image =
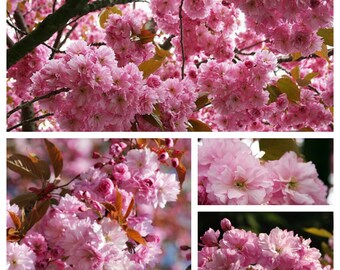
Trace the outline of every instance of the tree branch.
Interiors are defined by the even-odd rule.
[[[183,32],[183,19],[182,12],[183,4],[184,0],[181,0],[181,2],[179,8],[179,14],[180,32],[180,43],[181,47],[182,61],[181,72],[181,76],[182,80],[184,79],[185,73],[184,75],[185,61],[185,53],[184,49]]]
[[[35,49],[39,45],[47,40],[64,25],[72,18],[78,14],[80,10],[84,8],[89,0],[69,0],[54,13],[49,15],[39,24],[37,28],[25,37],[19,41],[11,48],[7,50],[7,68],[9,68],[13,65],[19,60],[27,54]]]
[[[71,18],[78,16],[82,16],[94,11],[100,10],[102,8],[119,4],[124,4],[137,1],[141,2],[144,0],[99,0],[92,3],[88,4],[89,0],[69,0],[56,11],[48,16],[39,24],[37,28],[25,37],[19,41],[12,47],[7,50],[7,69],[9,68],[27,54],[35,49],[37,46],[46,41],[56,32],[62,27],[64,27]]]
[[[279,58],[278,59],[278,63],[282,63],[296,61],[300,61],[305,59],[318,58],[319,56],[315,54],[312,54],[308,56],[303,56],[295,60],[294,61],[292,56],[285,57]],[[329,49],[328,52],[328,57],[332,56],[334,53],[334,49]]]
[[[7,129],[7,132],[12,131],[14,129],[29,123],[35,122],[42,119],[53,115],[53,113],[48,113],[37,117],[25,120]]]
[[[31,105],[40,100],[47,99],[54,96],[64,92],[67,92],[71,90],[70,88],[62,88],[57,90],[56,90],[42,96],[35,97],[35,98],[20,105],[16,107],[7,113],[7,118],[8,118],[14,113],[20,110],[24,107]]]

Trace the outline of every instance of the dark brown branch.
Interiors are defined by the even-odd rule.
[[[59,47],[60,48],[64,45],[71,34],[75,29],[78,25],[78,23],[75,23],[72,27],[66,34],[63,40],[60,42]]]
[[[183,4],[184,0],[181,0],[180,6],[179,7],[179,11],[180,33],[180,42],[181,48],[182,60],[181,73],[181,77],[183,81],[185,75],[185,73],[184,75],[185,61],[185,53],[184,48],[183,25],[183,19],[182,12]]]
[[[278,59],[278,63],[283,63],[297,61],[301,61],[307,59],[318,58],[319,56],[315,54],[312,54],[308,56],[303,56],[295,60],[294,61],[292,56],[285,57],[279,58]],[[334,49],[329,49],[328,52],[328,57],[332,56],[334,53]]]
[[[57,90],[56,90],[42,96],[36,97],[33,99],[29,101],[25,102],[13,109],[7,113],[7,118],[8,118],[14,113],[20,110],[24,107],[31,105],[40,100],[47,99],[54,96],[64,92],[67,92],[71,90],[72,89],[66,88],[62,88]]]
[[[53,49],[49,58],[49,60],[53,59],[56,52],[58,52],[61,38],[63,33],[63,31],[65,28],[65,27],[61,29],[57,32],[57,34],[56,38],[52,47]]]
[[[29,32],[27,25],[24,18],[21,13],[17,10],[16,10],[13,15],[14,19],[15,19],[16,25],[22,32],[27,33]]]
[[[48,113],[40,116],[25,120],[7,129],[7,132],[12,131],[14,129],[27,124],[30,123],[35,122],[48,117],[53,115],[53,113]]]
[[[6,39],[6,43],[8,48],[11,48],[14,44],[14,42],[7,34]]]

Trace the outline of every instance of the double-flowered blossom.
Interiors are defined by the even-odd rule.
[[[305,162],[294,152],[286,152],[280,159],[266,162],[262,161],[254,156],[249,147],[238,139],[203,139],[202,143],[199,147],[198,170],[198,196],[200,204],[327,204],[327,188],[323,182],[319,179],[315,166],[312,162]]]
[[[176,172],[172,168],[168,169],[159,159],[158,154],[148,148],[129,148],[125,141],[112,140],[110,150],[111,157],[103,157],[97,152],[92,156],[96,159],[102,158],[109,161],[99,166],[93,166],[85,172],[74,178],[68,191],[65,195],[56,197],[57,202],[51,204],[45,215],[23,236],[21,242],[11,241],[7,243],[7,269],[50,269],[88,269],[93,270],[104,269],[141,270],[156,266],[162,253],[160,231],[153,226],[153,213],[157,207],[164,208],[167,203],[176,201],[180,191],[180,187]],[[16,218],[20,219],[23,213],[16,204],[7,201],[7,229],[12,230],[18,229],[18,222]],[[168,141],[166,148],[168,152],[172,141]]]
[[[202,243],[201,248],[198,253],[198,270],[228,269],[257,270],[278,269],[282,270],[297,269],[308,269],[313,270],[332,269],[330,265],[324,266],[320,263],[321,255],[319,250],[310,246],[311,240],[305,239],[291,231],[283,230],[277,227],[271,230],[269,234],[265,233],[256,234],[250,231],[233,227],[228,219],[221,220],[221,225],[223,233],[222,236],[219,230],[215,231],[210,228],[200,239]],[[226,228],[222,225],[227,223],[231,225]]]

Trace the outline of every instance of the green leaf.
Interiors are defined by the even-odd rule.
[[[209,95],[207,92],[206,94],[200,95],[195,102],[196,106],[196,109],[194,110],[198,111],[203,108],[207,106],[211,103],[211,101],[208,97]]]
[[[29,192],[25,193],[24,193],[17,196],[11,200],[10,201],[10,205],[15,204],[19,206],[19,208],[29,208],[29,206],[33,205],[37,199],[38,199],[36,194]]]
[[[46,213],[50,205],[50,200],[44,200],[46,201],[42,201],[36,202],[36,203],[31,211],[27,217],[26,221],[24,225],[24,233],[25,233],[33,227]]]
[[[261,158],[264,160],[277,160],[281,158],[286,152],[291,151],[295,152],[298,156],[301,156],[300,152],[295,140],[293,139],[260,139],[259,142],[260,150],[265,152],[265,155]]]
[[[280,89],[273,85],[268,85],[266,89],[269,93],[269,103],[275,102],[277,100],[278,96],[279,96],[283,93],[280,90]]]
[[[321,228],[322,229],[311,227],[309,228],[304,228],[304,232],[305,231],[311,234],[322,237],[327,238],[329,238],[333,237],[333,234],[326,230]]]
[[[210,132],[212,131],[210,127],[208,125],[201,121],[193,118],[191,118],[187,121],[190,123],[191,127],[188,128],[189,131],[208,132]]]
[[[283,77],[278,80],[276,85],[279,90],[283,93],[286,93],[287,95],[288,100],[293,101],[291,102],[296,102],[300,101],[300,88],[296,85],[295,81],[294,83],[291,78],[287,77]]]
[[[325,44],[330,46],[334,46],[334,29],[332,28],[322,28],[318,30],[317,35],[318,35],[323,38]]]
[[[51,161],[54,171],[55,177],[58,177],[62,171],[63,167],[63,158],[61,153],[57,147],[47,139],[44,139],[45,144]]]
[[[299,66],[297,66],[293,68],[290,73],[291,73],[292,76],[296,81],[300,79],[300,70]]]
[[[318,56],[324,59],[328,62],[330,62],[328,55],[328,52],[327,45],[324,43],[323,42],[321,50],[314,53]]]
[[[139,70],[143,72],[143,79],[145,79],[149,77],[152,74],[159,68],[161,67],[163,62],[165,58],[158,59],[152,58],[142,63],[138,66]]]
[[[148,115],[142,115],[143,119],[152,125],[159,128],[163,131],[164,130],[163,125],[158,115],[157,115],[153,113]]]
[[[8,168],[15,172],[19,173],[20,175],[35,179],[40,179],[42,175],[43,171],[42,173],[40,169],[36,164],[36,163],[32,161],[33,160],[28,157],[20,154],[11,154],[7,159],[7,164]]]
[[[306,86],[310,84],[312,79],[320,74],[316,72],[312,72],[308,74],[302,79],[298,79],[297,82],[299,86]]]

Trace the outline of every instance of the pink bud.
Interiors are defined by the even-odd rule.
[[[93,159],[97,159],[101,157],[101,154],[97,152],[93,152],[92,157]]]
[[[169,154],[166,152],[161,152],[163,153],[159,154],[159,157],[158,157],[161,162],[163,162],[165,161],[169,158]]]
[[[229,219],[225,218],[221,220],[220,225],[223,231],[228,231],[232,229],[232,225]]]
[[[174,145],[173,139],[169,138],[166,138],[165,141],[166,146],[170,148],[172,148]]]
[[[99,162],[95,164],[94,167],[94,168],[99,169],[100,169],[105,166],[104,165],[102,162]]]
[[[177,168],[179,164],[179,162],[178,158],[173,158],[171,161],[172,166],[175,168]]]

